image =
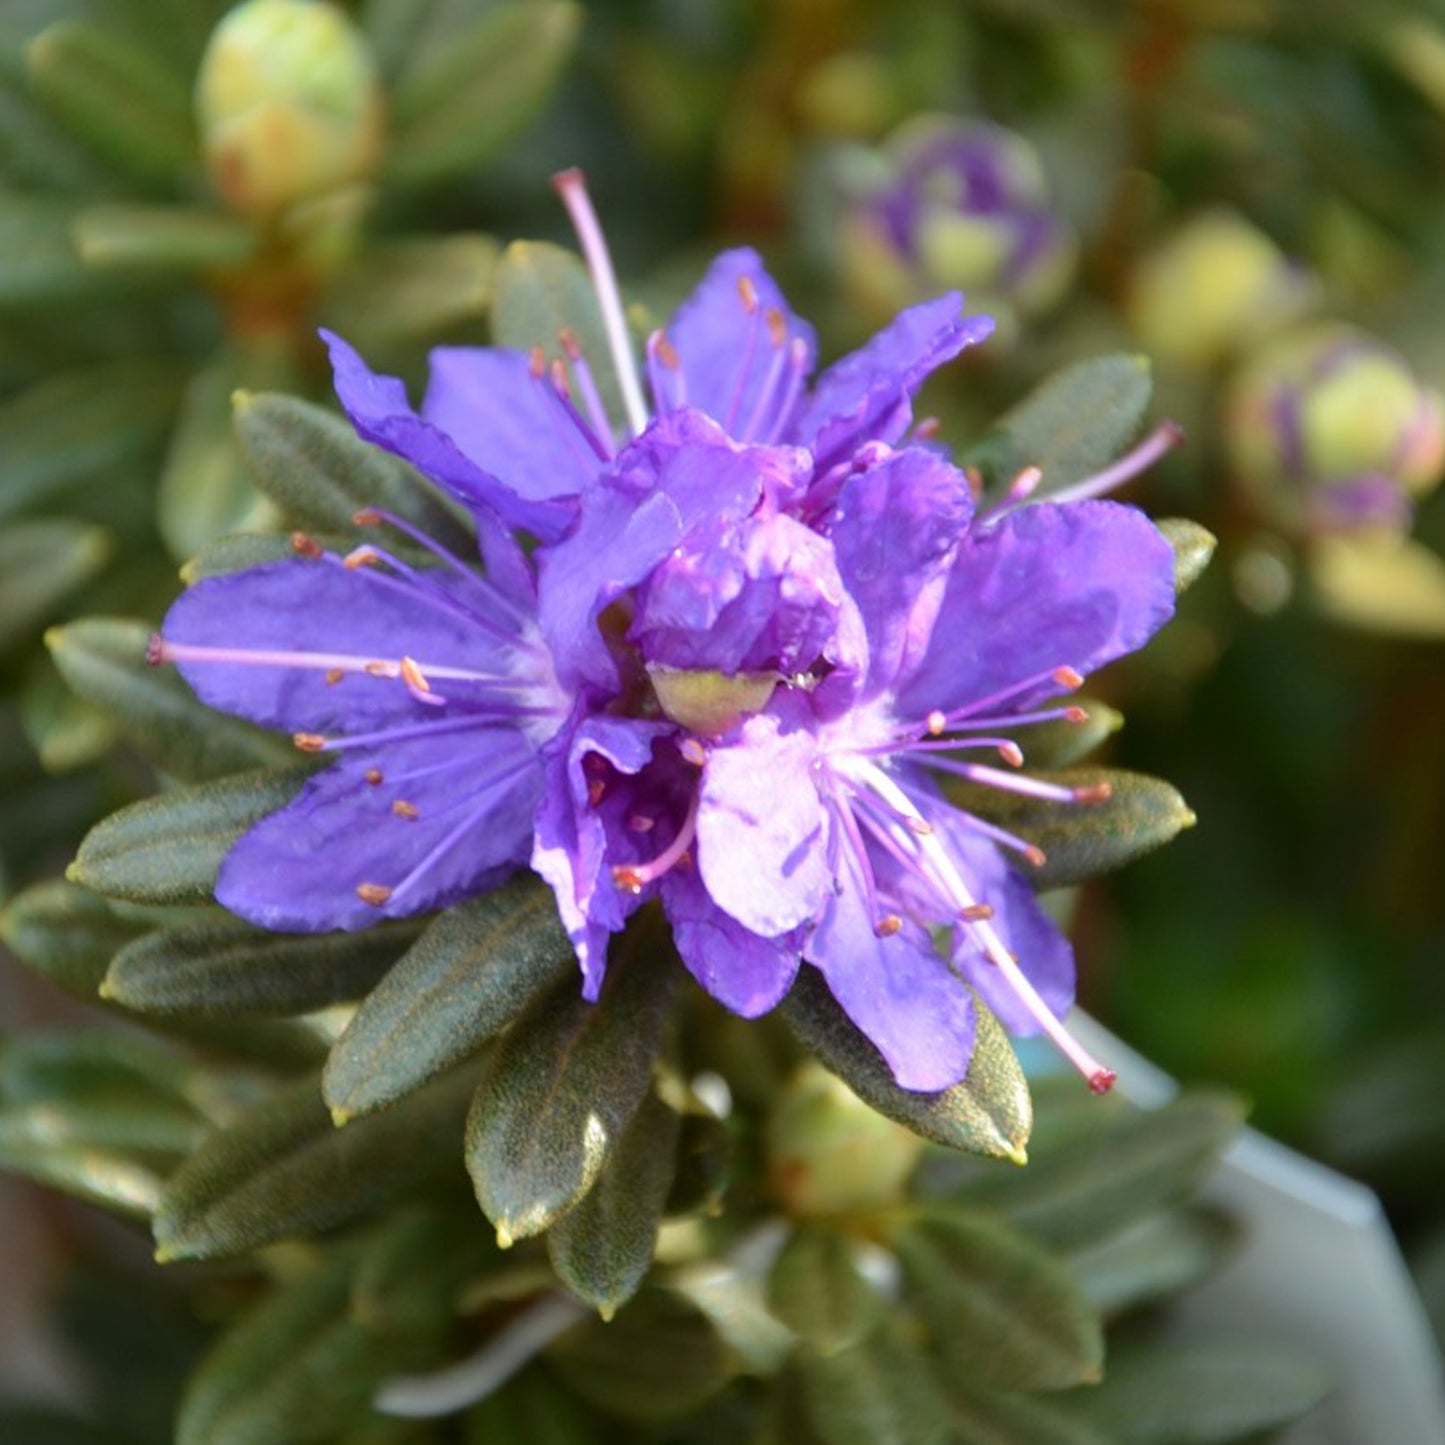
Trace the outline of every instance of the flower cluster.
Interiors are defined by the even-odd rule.
[[[1047,1030],[1098,1089],[1112,1078],[1058,1023],[1074,992],[1072,955],[1009,856],[1038,862],[1036,849],[949,801],[954,780],[1087,804],[1091,795],[1024,776],[1015,728],[1083,714],[1064,697],[1093,669],[1142,644],[1173,610],[1173,552],[1142,513],[1074,489],[1072,501],[1027,504],[1023,486],[987,508],[913,417],[912,397],[926,376],[990,332],[953,294],[906,310],[862,349],[812,378],[816,343],[750,250],[724,253],[635,367],[607,252],[578,174],[557,178],[595,282],[626,418],[609,417],[595,373],[569,333],[556,359],[501,349],[437,350],[419,412],[396,380],[374,374],[345,342],[329,336],[337,391],[359,434],[407,459],[475,515],[484,569],[451,555],[399,517],[376,510],[357,517],[401,539],[336,556],[299,537],[297,558],[199,582],[175,603],[154,646],[211,706],[293,733],[299,748],[332,757],[289,806],[246,833],[224,861],[216,897],[235,913],[277,930],[347,929],[446,905],[528,864],[553,888],[591,999],[603,983],[609,940],[647,900],[660,899],[685,966],[730,1010],[755,1017],[782,1000],[801,965],[814,967],[905,1088],[937,1091],[965,1075],[974,1036],[974,991],[1018,1034]]]

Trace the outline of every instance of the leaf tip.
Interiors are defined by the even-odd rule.
[[[244,417],[254,404],[257,396],[254,391],[244,388],[237,388],[232,391],[230,399],[233,417],[238,420]]]
[[[597,1312],[601,1320],[604,1324],[611,1323],[616,1316],[617,1306],[611,1302],[597,1305]]]
[[[332,1106],[329,1111],[331,1120],[335,1128],[340,1129],[344,1128],[355,1116],[353,1112],[341,1106]]]
[[[506,1224],[498,1224],[496,1232],[496,1240],[498,1248],[502,1250],[509,1250],[515,1242],[515,1237]]]

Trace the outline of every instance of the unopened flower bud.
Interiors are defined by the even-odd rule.
[[[767,1135],[769,1177],[775,1194],[794,1217],[828,1215],[883,1207],[900,1199],[924,1146],[917,1136],[873,1111],[839,1080],[819,1065],[808,1063],[796,1073],[785,1088],[769,1121]]]
[[[1300,318],[1312,305],[1318,288],[1305,269],[1289,260],[1269,236],[1242,217],[1228,210],[1215,210],[1192,219],[1142,261],[1132,279],[1127,305],[1128,320],[1143,348],[1155,358],[1204,367],[1229,358],[1275,330]]]
[[[1273,342],[1246,366],[1232,386],[1226,404],[1226,434],[1236,474],[1264,515],[1293,530],[1401,529],[1409,524],[1410,500],[1437,484],[1445,461],[1445,402],[1437,391],[1421,385],[1402,358],[1382,342],[1343,323],[1321,323]]]
[[[1020,135],[986,122],[931,117],[908,124],[885,146],[874,176],[859,188],[844,226],[844,269],[851,286],[887,308],[949,289],[965,290],[973,303],[991,309],[1003,303],[1023,313],[1040,312],[1059,297],[1073,274],[1077,248],[1072,231],[1054,210],[1043,165],[1033,146]]]
[[[383,96],[372,58],[357,28],[339,8],[323,0],[248,0],[229,12],[212,35],[201,64],[196,95],[198,123],[207,165],[218,192],[231,209],[258,220],[269,220],[298,203],[315,200],[370,177],[378,164],[383,140]]]

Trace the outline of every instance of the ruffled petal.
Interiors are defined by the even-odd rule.
[[[703,771],[697,821],[699,870],[713,900],[748,930],[765,937],[779,936],[814,919],[833,885],[827,854],[825,816],[814,780],[818,762],[817,742],[807,731],[781,733],[776,717],[760,714],[744,723],[735,742],[712,749]]]
[[[675,314],[666,331],[680,360],[686,404],[705,412],[740,439],[768,441],[785,433],[787,417],[759,416],[759,403],[766,387],[777,384],[775,367],[790,365],[789,352],[796,340],[806,349],[805,371],[811,371],[817,343],[812,327],[794,315],[754,250],[742,248],[719,254],[696,289]],[[739,288],[747,284],[756,292],[757,305],[749,310]],[[757,415],[763,428],[753,435],[748,426]]]
[[[354,349],[333,333],[323,330],[320,334],[330,350],[336,394],[360,436],[406,460],[469,507],[492,509],[510,525],[526,528],[544,541],[560,535],[575,515],[575,504],[568,496],[539,500],[525,497],[464,454],[457,444],[443,431],[414,411],[401,380],[373,373]]]
[[[233,912],[268,929],[307,932],[363,929],[383,918],[412,916],[482,892],[526,861],[542,780],[537,754],[514,730],[482,727],[441,740],[418,738],[388,746],[383,753],[351,755],[308,780],[297,799],[244,834],[223,860],[216,888],[217,901]]]
[[[770,1011],[788,993],[800,963],[801,932],[778,938],[763,938],[744,927],[717,906],[695,871],[678,868],[666,875],[661,884],[662,899],[672,926],[674,942],[683,961],[702,987],[732,1012],[748,1019]]]
[[[957,709],[1067,666],[1085,674],[1142,645],[1174,612],[1173,549],[1145,515],[1131,507],[1103,500],[1026,506],[991,524],[975,527],[960,546],[927,654],[899,694],[899,714],[920,717],[933,708]],[[1028,703],[1031,694],[1021,692],[1009,705]],[[1033,695],[1055,690],[1046,681]]]
[[[896,442],[912,420],[911,397],[930,373],[991,333],[995,324],[989,316],[963,316],[963,298],[955,292],[904,310],[861,349],[840,360],[823,373],[805,410],[788,437],[813,450],[820,471],[852,456],[863,443],[871,441]]]

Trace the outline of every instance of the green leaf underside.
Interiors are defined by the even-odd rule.
[[[1237,1241],[1238,1230],[1227,1217],[1202,1208],[1188,1206],[1146,1216],[1070,1257],[1072,1276],[1096,1309],[1111,1316],[1161,1300],[1182,1291],[1210,1276],[1224,1261]]]
[[[145,930],[145,924],[118,916],[105,900],[85,889],[63,880],[50,880],[33,886],[13,898],[0,915],[0,936],[16,955],[37,972],[67,992],[84,999],[93,999],[113,955]]]
[[[805,966],[782,1007],[782,1016],[803,1044],[871,1107],[929,1140],[953,1148],[1022,1162],[1033,1120],[1026,1080],[1002,1026],[976,997],[977,1027],[974,1050],[964,1082],[938,1093],[920,1093],[900,1089],[875,1047],[859,1032],[833,998],[820,974]]]
[[[577,972],[574,950],[558,920],[553,895],[539,880],[522,879],[443,913],[367,996],[333,1050],[324,1077],[325,1096],[332,1110],[347,1117],[386,1106],[471,1053],[518,1018],[541,993]]]
[[[575,981],[568,980],[540,1000],[512,1026],[491,1055],[468,1120],[465,1154],[479,1202],[503,1243],[542,1232],[578,1204],[597,1181],[647,1092],[679,969],[665,949],[661,958],[648,956],[651,933],[614,949],[601,999],[594,1005],[582,1000]]]
[[[882,1300],[856,1269],[851,1242],[841,1233],[822,1224],[800,1226],[793,1231],[775,1261],[768,1280],[768,1303],[772,1313],[813,1350],[824,1353],[835,1353],[857,1343],[876,1327],[883,1314]]]
[[[35,628],[56,613],[68,595],[100,572],[111,555],[112,543],[105,531],[74,520],[46,519],[31,521],[10,521],[0,533],[0,653],[28,638]]]
[[[105,896],[153,906],[209,902],[220,863],[235,841],[254,823],[289,803],[312,770],[307,766],[255,771],[150,798],[122,809],[97,825],[85,838],[67,876]]]

